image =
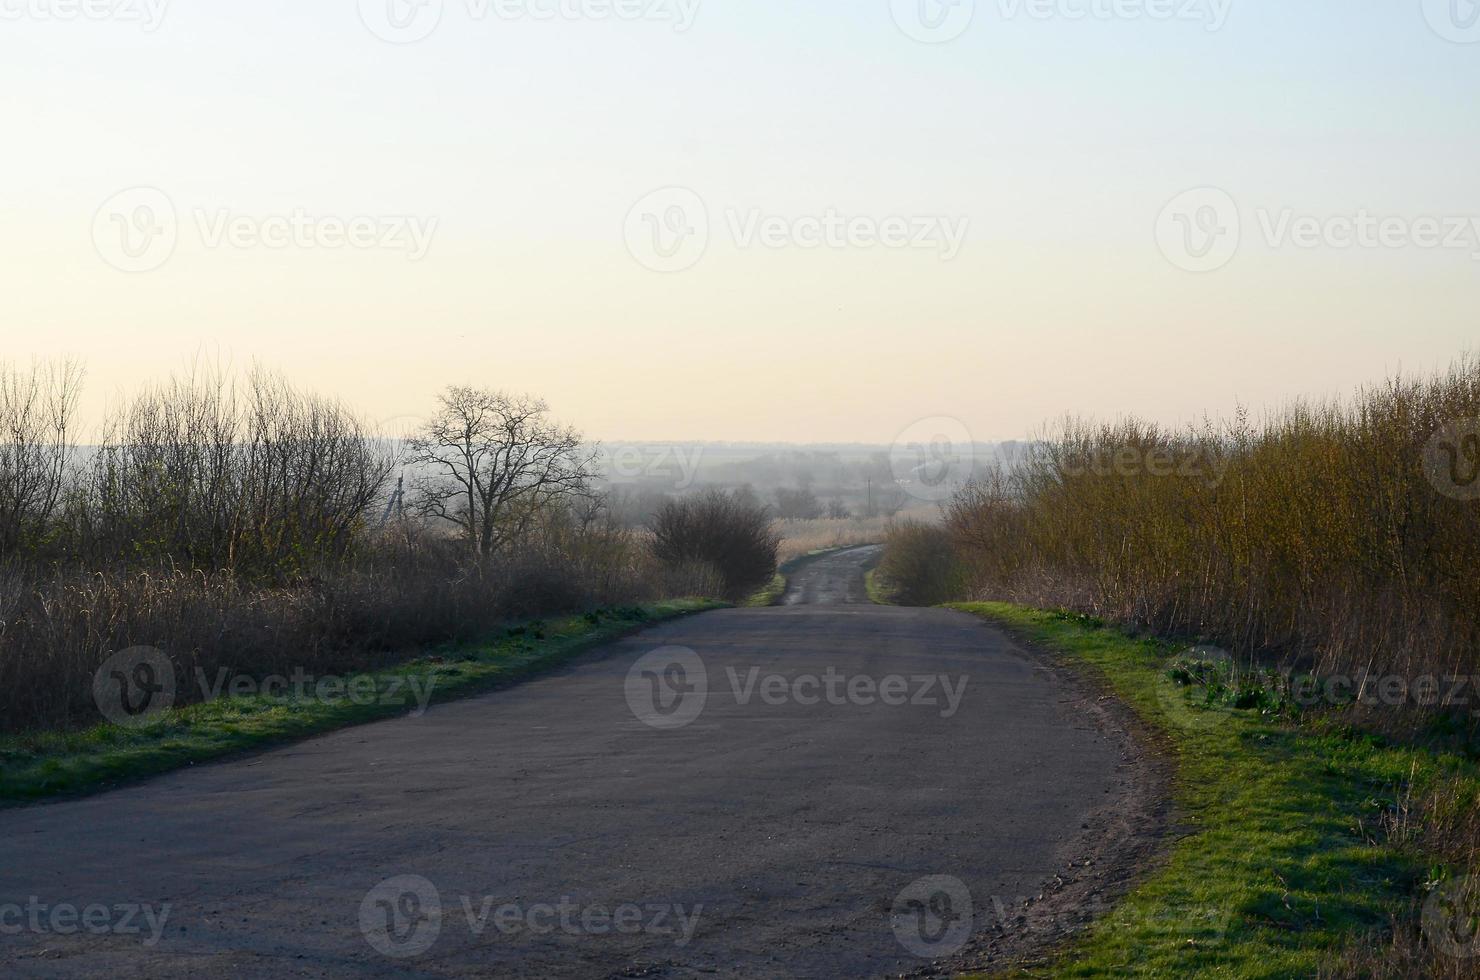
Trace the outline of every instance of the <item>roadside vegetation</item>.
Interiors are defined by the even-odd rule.
[[[776,526],[782,535],[778,555],[782,563],[821,552],[866,545],[882,543],[891,528],[900,521],[915,520],[927,516],[938,518],[938,509],[933,505],[918,505],[914,508],[903,508],[897,515],[838,519],[792,520],[779,521]]]
[[[901,601],[993,600],[1009,604],[976,609],[1032,629],[1037,638],[1089,661],[1152,723],[1173,732],[1184,806],[1216,817],[1175,848],[1171,873],[1224,889],[1283,879],[1279,911],[1229,891],[1224,906],[1261,950],[1257,919],[1321,952],[1323,968],[1344,976],[1480,976],[1478,958],[1449,956],[1420,911],[1443,906],[1472,939],[1480,908],[1472,875],[1480,873],[1480,817],[1473,762],[1480,754],[1480,406],[1480,363],[1466,358],[1432,378],[1394,378],[1342,402],[1296,403],[1256,423],[1246,415],[1177,433],[1129,418],[1109,425],[1072,420],[956,493],[940,529],[902,524],[890,534],[880,573]],[[1232,718],[1211,735],[1177,736],[1145,693],[1164,683],[1183,685]],[[1170,646],[1046,620],[1026,607],[1064,610]],[[1231,977],[1300,975],[1217,958]],[[1216,802],[1220,794],[1267,823],[1234,825]],[[1188,862],[1220,846],[1252,866]],[[1271,951],[1274,961],[1314,969],[1315,959]],[[1316,816],[1304,831],[1295,817],[1303,810]]]
[[[0,366],[0,725],[7,796],[43,785],[74,789],[116,771],[126,756],[139,772],[257,743],[256,730],[315,731],[359,717],[355,712],[258,712],[251,704],[209,705],[188,716],[203,725],[140,749],[136,735],[80,763],[88,743],[111,744],[94,686],[100,667],[122,650],[157,649],[176,679],[174,710],[231,698],[232,687],[191,683],[200,676],[250,684],[300,671],[318,678],[371,675],[400,669],[432,648],[489,645],[514,623],[638,607],[685,595],[739,600],[770,579],[777,564],[769,512],[745,507],[740,495],[716,491],[701,499],[719,510],[675,551],[661,544],[675,510],[646,528],[617,519],[592,472],[593,449],[535,398],[467,387],[446,388],[423,425],[400,439],[376,433],[346,405],[305,392],[266,370],[238,374],[202,367],[126,399],[89,442],[80,438],[75,420],[83,370],[66,363],[21,369]]]
[[[1180,644],[1129,635],[1088,617],[997,603],[958,604],[1095,673],[1111,691],[1154,727],[1176,766],[1177,836],[1164,863],[1096,921],[1075,917],[1066,925],[1080,930],[1067,948],[1044,960],[1015,965],[1006,975],[1073,977],[1458,977],[1475,975],[1472,956],[1479,953],[1469,910],[1474,908],[1470,885],[1431,851],[1413,807],[1416,787],[1442,787],[1472,812],[1480,784],[1480,769],[1464,755],[1392,743],[1339,724],[1305,723],[1259,688]]]
[[[490,691],[556,666],[597,645],[664,620],[721,606],[717,601],[693,599],[591,611],[579,616],[521,623],[484,642],[448,646],[366,675],[312,677],[301,685],[286,675],[257,693],[214,698],[154,714],[143,726],[103,723],[81,730],[0,736],[0,805],[96,791],[135,779],[379,719],[425,710],[429,705]],[[199,674],[193,681],[209,685],[213,679]]]

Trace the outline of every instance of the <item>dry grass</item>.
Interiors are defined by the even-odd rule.
[[[776,527],[782,537],[778,558],[782,564],[818,551],[862,545],[882,543],[895,523],[906,520],[929,522],[940,520],[940,509],[934,504],[919,504],[892,518],[888,517],[798,520],[778,521]]]
[[[296,669],[319,676],[377,669],[428,646],[476,639],[508,621],[655,598],[668,581],[637,544],[587,538],[545,548],[533,541],[514,558],[471,563],[434,554],[382,554],[324,568],[286,588],[267,587],[229,572],[151,570],[121,565],[95,570],[14,570],[0,577],[0,729],[10,733],[86,726],[99,720],[92,696],[92,673],[114,652],[140,645],[163,649],[175,665],[181,703],[199,700],[198,670],[212,678],[223,668],[239,676],[289,675]]]
[[[1244,653],[1274,655],[1324,676],[1463,674],[1480,666],[1480,502],[1444,494],[1425,466],[1434,456],[1435,434],[1450,424],[1480,418],[1480,364],[1466,359],[1445,375],[1422,380],[1399,379],[1363,392],[1349,404],[1294,405],[1257,426],[1241,416],[1227,425],[1178,434],[1132,420],[1101,426],[1072,422],[1055,438],[1039,445],[1014,473],[998,473],[955,499],[948,518],[976,595],[1063,606],[1165,634],[1208,638]]]

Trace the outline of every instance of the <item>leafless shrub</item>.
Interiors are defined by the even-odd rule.
[[[667,502],[659,511],[651,525],[653,554],[666,566],[678,568],[697,562],[711,564],[723,576],[726,597],[742,597],[772,579],[775,573],[780,539],[765,508],[732,493],[711,491],[697,496]]]
[[[242,383],[224,373],[204,371],[177,378],[132,400],[113,423],[98,456],[76,516],[78,550],[99,559],[114,556],[179,566],[271,576],[281,580],[351,550],[373,503],[381,496],[394,463],[351,412],[339,404],[296,390],[280,378],[258,369]]]
[[[82,378],[81,367],[73,362],[65,361],[49,365],[35,365],[25,371],[0,363],[0,558],[36,549],[51,532],[66,489],[69,458],[73,450],[73,419]]]

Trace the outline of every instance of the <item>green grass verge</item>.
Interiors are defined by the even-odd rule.
[[[1204,689],[1176,678],[1169,666],[1187,646],[1135,638],[1082,617],[994,603],[965,603],[952,606],[997,622],[1037,645],[1093,669],[1119,698],[1163,735],[1178,772],[1173,783],[1179,818],[1167,862],[1059,955],[1021,971],[1032,976],[1093,977],[1097,976],[1286,978],[1314,976],[1328,957],[1410,911],[1412,897],[1426,883],[1447,874],[1377,832],[1385,813],[1395,812],[1402,785],[1438,778],[1471,779],[1478,773],[1469,761],[1421,749],[1390,745],[1360,732],[1321,732],[1261,710],[1239,710],[1213,701]]]
[[[767,607],[775,604],[785,592],[787,585],[787,576],[779,570],[771,581],[765,586],[758,590],[739,605],[745,608]]]
[[[868,597],[873,604],[884,605],[895,605],[897,601],[897,589],[882,575],[877,567],[867,571],[865,578],[865,584]]]
[[[0,806],[92,792],[202,762],[283,743],[417,710],[419,694],[433,704],[481,693],[522,680],[563,663],[591,648],[664,620],[719,607],[724,604],[698,599],[669,601],[517,626],[486,642],[452,647],[355,680],[362,686],[356,697],[270,696],[227,697],[164,712],[139,729],[105,724],[86,730],[0,738]]]

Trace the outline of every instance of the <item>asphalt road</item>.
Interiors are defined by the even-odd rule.
[[[865,571],[881,554],[882,546],[871,545],[817,558],[806,564],[789,577],[788,586],[781,600],[782,605],[825,605],[868,604]]]
[[[90,799],[0,812],[0,975],[28,977],[695,977],[885,976],[961,961],[996,927],[1001,911],[1036,893],[1074,857],[1075,841],[1116,795],[1123,747],[1080,714],[1058,679],[991,626],[954,611],[887,608],[841,602],[720,611],[664,625],[592,653],[567,669],[509,690],[236,761],[204,766]],[[869,553],[819,563],[798,582],[803,594],[857,599],[852,583]]]

